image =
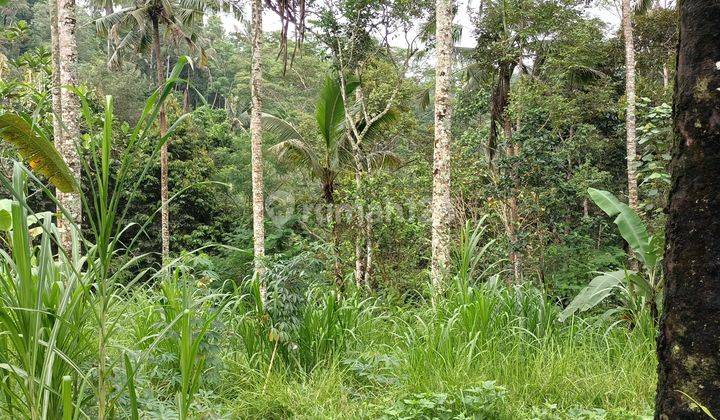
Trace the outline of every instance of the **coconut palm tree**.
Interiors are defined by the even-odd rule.
[[[165,84],[164,58],[161,46],[163,35],[160,29],[162,25],[165,29],[166,37],[177,43],[185,43],[191,50],[199,52],[200,66],[205,64],[207,57],[197,34],[192,30],[201,24],[205,12],[217,10],[222,6],[228,9],[232,3],[219,0],[136,0],[132,6],[118,10],[95,21],[99,33],[111,38],[115,44],[115,49],[109,60],[109,65],[113,66],[117,64],[121,54],[130,50],[141,53],[150,52],[155,63],[156,81],[159,87]],[[168,199],[168,145],[166,141],[161,147],[161,222],[162,254],[164,259],[168,258],[170,241]],[[159,124],[160,136],[164,138],[168,129],[164,105],[159,112]]]
[[[262,57],[261,53],[262,39],[262,0],[252,0],[251,42],[251,67],[250,78],[251,98],[250,121],[251,147],[252,197],[253,220],[254,262],[255,273],[260,283],[261,296],[265,299],[266,285],[263,278],[264,270],[265,241],[264,220],[264,190],[262,144],[262,100],[261,95],[262,71]]]
[[[53,86],[54,138],[57,148],[70,169],[74,177],[79,180],[81,167],[79,155],[76,146],[80,133],[80,104],[77,96],[68,87],[77,85],[78,79],[78,56],[76,35],[76,0],[56,0],[51,3],[52,8],[51,17],[51,35],[53,59]],[[61,245],[67,252],[71,252],[73,224],[80,225],[82,217],[81,203],[79,195],[72,193],[67,193],[57,190],[58,201],[66,212],[67,218],[61,218],[58,224],[62,231],[61,240]]]
[[[452,209],[450,190],[450,145],[451,105],[450,98],[453,44],[452,37],[452,32],[453,9],[451,0],[436,0],[436,37],[437,41],[436,54],[435,101],[435,131],[432,206],[432,245],[431,277],[432,285],[436,293],[440,290],[450,262],[450,241],[449,234]]]
[[[269,149],[279,160],[305,170],[320,183],[323,201],[332,209],[332,237],[334,249],[334,271],[336,283],[341,290],[344,286],[339,253],[340,240],[339,235],[339,228],[336,211],[335,189],[338,176],[346,171],[354,171],[354,161],[350,143],[351,130],[346,130],[345,119],[345,107],[340,83],[332,77],[327,77],[316,105],[315,117],[321,142],[303,137],[292,124],[278,117],[266,114],[263,118],[266,130],[276,136],[280,141]],[[399,162],[398,156],[389,151],[382,150],[368,153],[368,169],[373,169],[396,166]],[[377,139],[383,131],[383,126],[395,120],[396,116],[395,112],[388,112],[384,117],[374,121],[367,131],[366,139],[370,140]],[[345,91],[346,97],[350,96],[360,84],[356,80],[346,83]],[[361,116],[355,119],[359,130],[364,130],[365,122]]]
[[[626,116],[626,143],[627,165],[628,197],[628,203],[631,208],[638,212],[638,191],[637,170],[636,107],[636,90],[635,83],[636,75],[635,69],[636,65],[633,28],[633,12],[644,13],[652,7],[653,0],[621,0],[621,20],[625,51]]]

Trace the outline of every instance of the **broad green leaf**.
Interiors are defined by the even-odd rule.
[[[618,214],[622,211],[622,203],[611,193],[607,191],[592,188],[588,188],[588,193],[593,201],[609,216],[614,216]]]
[[[589,310],[597,305],[606,298],[611,295],[614,290],[622,285],[626,276],[634,274],[632,271],[620,270],[612,272],[603,273],[592,280],[587,287],[584,288],[563,311],[559,317],[559,321],[563,322],[576,312],[581,312]]]
[[[27,121],[17,114],[2,114],[0,118],[0,137],[12,144],[17,148],[22,157],[28,161],[31,169],[47,177],[51,183],[61,191],[66,193],[75,192],[77,183],[66,163],[50,141],[39,135]]]
[[[644,224],[638,215],[626,204],[621,202],[612,194],[606,191],[589,188],[588,192],[593,201],[609,216],[616,216],[614,223],[617,225],[621,235],[644,264],[648,267],[653,267],[657,262],[658,257],[653,251],[650,245],[650,239]]]
[[[327,148],[331,149],[333,144],[337,142],[338,138],[341,133],[341,128],[345,118],[345,111],[342,88],[338,80],[332,77],[328,76],[320,93],[320,97],[316,106],[316,120]],[[345,96],[349,97],[360,84],[355,80],[348,80],[345,87]]]

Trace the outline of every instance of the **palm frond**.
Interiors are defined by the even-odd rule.
[[[575,64],[568,67],[566,71],[568,82],[572,85],[576,86],[588,83],[591,81],[608,77],[605,73],[591,67],[579,64]]]
[[[366,130],[366,124],[364,119],[361,119],[357,125],[358,132],[365,132],[364,141],[373,142],[380,140],[387,129],[388,125],[396,121],[398,117],[397,112],[391,109],[378,119],[374,120]]]
[[[131,15],[131,13],[138,8],[133,7],[119,10],[111,14],[103,16],[99,18],[94,21],[97,33],[103,36],[107,36],[112,32],[113,28],[117,27],[127,20]]]
[[[367,159],[368,166],[370,170],[389,169],[397,169],[402,164],[402,160],[399,155],[391,151],[377,151],[368,154]]]
[[[328,76],[320,93],[320,97],[316,106],[316,120],[327,149],[333,149],[342,131],[342,127],[345,117],[345,108],[343,100],[343,95],[339,81],[332,77]],[[359,82],[355,80],[349,80],[346,84],[345,95],[349,97],[359,85]]]
[[[46,176],[52,184],[65,193],[75,192],[77,188],[77,183],[69,168],[52,143],[27,120],[16,114],[2,114],[0,118],[0,137],[17,148],[21,156],[28,161],[32,170]]]
[[[275,135],[280,142],[293,139],[302,140],[302,136],[291,123],[279,117],[269,114],[263,113],[261,118],[263,129],[267,132]]]
[[[312,175],[318,178],[322,178],[324,171],[318,155],[312,147],[308,144],[299,139],[289,139],[276,144],[268,149],[268,152],[276,156],[278,160],[285,163],[302,169],[306,169],[310,171]]]
[[[644,14],[651,10],[654,3],[654,0],[637,0],[635,4],[635,13],[642,14]]]

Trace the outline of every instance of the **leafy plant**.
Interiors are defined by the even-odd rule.
[[[80,273],[83,259],[72,259],[62,254],[55,259],[51,246],[59,240],[59,232],[48,217],[43,218],[39,245],[34,247],[28,224],[32,220],[26,200],[26,172],[18,162],[14,164],[12,185],[7,185],[15,197],[10,203],[11,217],[10,254],[0,250],[0,388],[5,397],[4,409],[9,416],[35,419],[58,418],[80,412],[81,393],[75,400],[71,398],[71,389],[76,391],[87,381],[86,370],[92,356],[90,335],[86,328],[91,318],[91,304],[86,293],[87,283]]]
[[[67,193],[77,191],[77,182],[74,178],[69,168],[50,140],[48,140],[37,126],[26,119],[16,114],[2,114],[0,118],[0,135],[8,142],[14,145],[23,157],[29,161],[30,168],[45,176],[61,191]]]
[[[384,410],[382,418],[387,419],[479,419],[494,419],[498,417],[498,409],[505,396],[505,387],[496,385],[494,381],[486,381],[480,386],[465,389],[451,394],[445,393],[420,393],[401,398],[391,407]]]
[[[614,221],[621,235],[642,265],[643,272],[639,273],[632,270],[619,270],[600,274],[593,279],[587,287],[582,290],[560,315],[559,320],[563,321],[575,313],[592,309],[616,291],[620,291],[623,296],[624,309],[636,313],[646,305],[650,308],[652,319],[657,323],[658,319],[658,298],[662,285],[662,280],[660,264],[662,257],[662,245],[659,237],[649,235],[644,224],[638,215],[626,204],[621,202],[613,195],[606,191],[589,188],[588,193],[595,203],[609,216],[615,217]]]
[[[171,329],[172,333],[165,339],[177,353],[178,368],[180,372],[180,386],[177,392],[177,402],[179,418],[183,420],[188,418],[193,401],[201,385],[202,376],[205,371],[207,353],[203,351],[206,336],[210,330],[213,323],[228,302],[223,296],[216,294],[200,295],[198,288],[193,284],[197,281],[192,277],[182,274],[181,270],[176,269],[172,275],[161,283],[161,288],[164,299],[162,303],[162,310],[166,327]],[[219,300],[219,305],[214,304]]]

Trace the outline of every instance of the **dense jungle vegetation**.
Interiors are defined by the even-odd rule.
[[[681,4],[623,0],[619,3],[572,0],[419,0],[0,0],[0,183],[0,411],[2,418],[63,419],[367,418],[402,419],[697,419],[720,415],[720,303],[719,252],[712,235],[720,234],[719,96],[720,6],[713,0],[686,0]]]

